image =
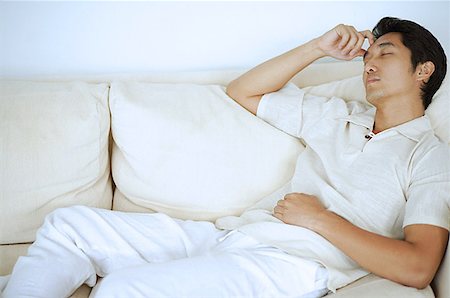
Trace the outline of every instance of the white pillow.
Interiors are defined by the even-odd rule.
[[[225,215],[236,215],[289,180],[293,173],[297,156],[303,148],[299,141],[276,129],[246,111],[226,95],[223,87],[217,85],[165,84],[134,82],[113,82],[111,86],[110,99],[113,139],[112,172],[117,188],[123,195],[115,196],[113,209],[131,205],[117,200],[127,200],[142,208],[132,208],[141,211],[150,209],[168,214],[174,217],[186,219],[212,220]]]
[[[0,244],[20,243],[33,241],[37,228],[41,225],[46,214],[59,207],[78,204],[109,208],[111,204],[112,196],[108,154],[109,116],[107,102],[108,84],[90,84],[79,82],[58,83],[23,81],[0,81],[0,240]]]
[[[440,88],[433,97],[433,99],[431,103],[426,110],[426,114],[430,119],[432,126],[436,134],[441,140],[450,144],[450,79],[448,74],[442,84]]]
[[[330,98],[334,96],[341,98],[347,101],[365,101],[365,90],[362,79],[362,75],[359,75],[340,80],[337,80],[318,85],[306,87],[302,89],[307,93],[313,94],[319,96],[329,97]]]
[[[440,88],[435,94],[431,103],[428,107],[425,112],[429,118],[436,135],[443,141],[450,144],[450,81],[448,74]],[[320,96],[330,97],[334,96],[342,98],[349,101],[365,101],[365,90],[361,74],[350,78],[331,82],[315,86],[312,86],[304,88],[305,92]]]

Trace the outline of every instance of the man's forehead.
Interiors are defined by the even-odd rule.
[[[398,47],[402,44],[401,40],[401,36],[400,33],[395,32],[391,32],[381,36],[368,48],[363,57],[364,58],[366,57],[368,53],[372,51],[378,49],[382,50],[381,49],[389,47]]]
[[[401,43],[401,37],[400,33],[395,32],[391,32],[381,36],[368,48],[368,50],[371,48],[381,48],[385,47],[390,46],[398,47]]]

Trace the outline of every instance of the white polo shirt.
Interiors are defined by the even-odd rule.
[[[216,226],[223,229],[237,229],[267,244],[275,246],[295,255],[316,260],[325,266],[329,272],[328,288],[333,291],[367,274],[354,262],[324,238],[308,229],[282,223],[272,213],[277,201],[289,192],[300,192],[317,196],[326,207],[361,228],[389,237],[399,239],[403,238],[403,227],[413,224],[428,224],[450,229],[450,147],[435,137],[428,118],[424,116],[381,132],[369,139],[365,137],[372,130],[376,108],[357,102],[346,102],[338,97],[327,98],[306,94],[292,83],[278,91],[264,95],[259,105],[257,115],[274,126],[301,140],[307,147],[298,157],[295,173],[290,182],[261,201],[238,217],[224,217],[216,221]]]

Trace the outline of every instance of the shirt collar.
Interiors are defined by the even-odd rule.
[[[372,130],[374,123],[376,108],[372,107],[363,112],[352,114],[348,116],[336,118],[339,120],[344,120],[352,123],[358,125],[368,128],[370,130]]]
[[[397,131],[403,135],[417,142],[422,138],[424,134],[432,130],[432,127],[430,122],[428,116],[424,115],[424,116],[416,118],[412,120],[392,128],[391,129]]]
[[[387,129],[386,131],[390,130],[394,130],[408,138],[417,142],[421,139],[424,134],[433,129],[430,122],[428,116],[425,115],[391,128]],[[358,125],[365,127],[370,130],[374,129],[373,128],[376,110],[376,107],[372,107],[367,110],[363,112],[354,114],[344,117],[340,117],[337,119],[347,121],[352,123]]]

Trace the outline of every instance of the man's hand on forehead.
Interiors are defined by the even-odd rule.
[[[366,39],[371,46],[375,42],[375,38],[370,30],[357,31],[353,26],[351,26],[341,24],[322,35],[319,39],[319,48],[323,51],[324,55],[333,57],[334,58],[342,60],[351,60],[356,57],[363,56],[366,51],[363,47],[363,45]]]

